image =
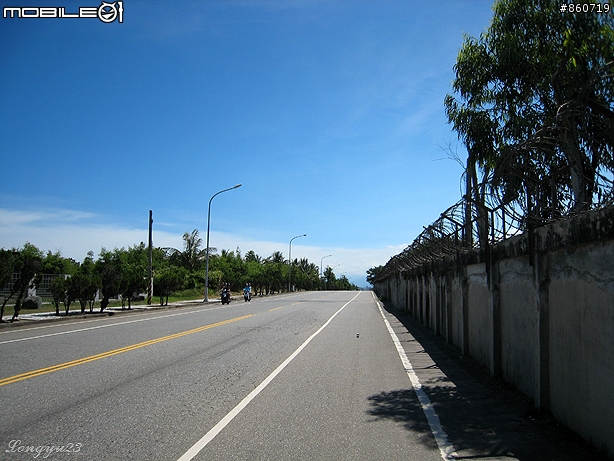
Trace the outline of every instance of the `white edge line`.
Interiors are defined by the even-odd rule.
[[[437,443],[442,459],[446,461],[450,461],[456,459],[457,455],[452,444],[450,442],[446,433],[443,429],[440,422],[439,417],[432,405],[429,398],[423,389],[417,376],[403,348],[399,339],[386,318],[381,305],[374,292],[372,292],[373,296],[387,328],[391,336],[401,360],[407,374],[410,380],[429,424],[430,429]]]
[[[256,396],[265,389],[282,370],[311,342],[336,316],[360,294],[360,292],[346,303],[337,311],[314,333],[294,352],[287,358],[263,381],[223,418],[184,454],[177,461],[190,461],[228,425]]]

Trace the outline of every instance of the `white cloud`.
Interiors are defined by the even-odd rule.
[[[48,223],[67,222],[72,222],[84,219],[94,218],[95,214],[79,211],[62,209],[47,211],[26,211],[16,210],[0,209],[0,225],[16,225],[32,223],[40,223],[42,226]]]

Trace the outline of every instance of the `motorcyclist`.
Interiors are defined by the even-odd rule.
[[[251,284],[248,282],[244,288],[243,290],[244,294],[244,297],[245,301],[250,301],[251,299]]]
[[[231,302],[230,301],[230,295],[231,293],[230,288],[230,284],[226,282],[223,286],[221,296],[222,300],[222,304]]]

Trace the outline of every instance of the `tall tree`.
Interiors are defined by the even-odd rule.
[[[22,300],[27,293],[27,290],[35,286],[35,280],[42,267],[43,253],[35,246],[27,242],[22,249],[18,251],[15,270],[19,272],[19,276],[14,285],[14,294],[17,296],[15,301],[14,314],[11,320],[12,322],[18,317],[21,307]]]
[[[82,312],[84,312],[85,305],[89,305],[89,313],[93,312],[94,303],[99,290],[101,286],[101,281],[99,276],[96,271],[93,252],[90,250],[79,267],[78,273],[80,273],[84,276],[83,283],[79,290],[79,300]]]
[[[293,269],[293,283],[296,287],[297,290],[314,290],[319,284],[319,268],[314,263],[310,263],[307,258],[302,258],[299,260],[295,260],[293,264],[295,269]]]
[[[195,229],[190,233],[185,232],[183,236],[184,244],[184,250],[182,254],[183,266],[189,271],[197,270],[202,264],[205,257],[205,250],[201,250],[202,244],[202,240],[199,236],[199,231]]]
[[[93,263],[90,267],[86,259],[80,266],[75,274],[71,278],[71,282],[75,298],[79,302],[82,315],[90,302],[90,313],[92,310],[92,303],[95,298],[96,293],[98,289],[98,279],[95,275],[93,269]]]
[[[168,297],[174,292],[180,289],[183,285],[187,272],[185,268],[173,266],[170,265],[160,269],[155,272],[154,287],[155,293],[160,297],[160,305],[164,304],[168,305]]]
[[[335,289],[335,286],[337,279],[332,268],[328,265],[327,267],[324,271],[323,275],[324,279],[325,287],[326,290],[330,290]]]
[[[71,259],[63,257],[60,252],[53,253],[49,250],[43,258],[41,264],[41,274],[74,274],[79,265],[77,262]]]
[[[548,217],[567,207],[580,210],[590,206],[601,180],[607,181],[614,169],[613,153],[614,141],[614,82],[612,62],[614,58],[614,20],[612,14],[561,14],[559,1],[551,0],[498,0],[493,5],[494,17],[488,29],[478,38],[466,36],[456,62],[453,88],[458,97],[446,96],[445,105],[448,118],[469,152],[467,167],[468,196],[482,205],[485,191],[479,189],[476,168],[480,168],[484,180],[491,180],[490,174],[497,168],[497,177],[491,184],[507,202],[516,201],[529,213],[534,209],[537,214]]]
[[[284,255],[280,251],[276,251],[269,257],[265,260],[263,270],[263,275],[265,282],[265,290],[266,294],[273,292],[282,290],[283,283],[286,278],[285,272],[287,272]]]
[[[119,286],[119,293],[122,297],[122,310],[128,303],[128,309],[131,309],[131,304],[133,296],[146,289],[147,265],[147,250],[143,242],[141,244],[130,247],[126,250],[122,248],[114,250],[116,260],[120,262],[121,276]]]
[[[100,312],[103,312],[106,307],[108,306],[110,299],[116,297],[120,292],[120,284],[122,275],[121,270],[121,262],[117,254],[102,248],[98,259],[95,266],[95,271],[100,279],[100,286],[102,298],[100,305]]]
[[[55,315],[58,316],[60,315],[60,305],[65,298],[66,288],[66,281],[63,275],[61,275],[53,279],[50,285],[49,290],[51,294],[53,304],[55,308]]]
[[[370,269],[367,270],[367,275],[366,279],[369,284],[373,285],[375,280],[378,276],[383,270],[385,266],[381,265],[370,268]]]

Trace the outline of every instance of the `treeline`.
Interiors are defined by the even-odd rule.
[[[111,251],[102,248],[96,260],[91,250],[81,263],[58,253],[46,252],[27,242],[21,249],[0,249],[0,285],[8,294],[2,301],[0,316],[4,315],[5,307],[11,299],[15,303],[13,319],[17,317],[29,288],[40,286],[46,275],[64,274],[53,279],[49,289],[58,316],[62,307],[67,314],[72,304],[78,302],[82,313],[93,311],[96,297],[100,298],[100,313],[107,308],[111,299],[122,298],[122,307],[130,309],[132,300],[135,294],[147,292],[148,282],[148,249],[144,243],[127,248],[115,249]],[[209,290],[214,296],[224,283],[229,283],[232,291],[238,291],[249,282],[255,294],[266,295],[288,289],[289,275],[289,266],[282,253],[278,251],[267,257],[263,257],[250,250],[243,256],[238,248],[234,251],[223,250],[218,254],[217,250],[210,248],[209,261]],[[175,293],[189,291],[195,294],[204,295],[206,250],[202,248],[202,241],[197,230],[183,235],[184,245],[182,250],[170,248],[152,248],[153,295],[159,299],[161,304],[168,303],[168,297]],[[338,279],[329,266],[320,279],[318,266],[303,258],[292,260],[291,284],[293,290],[354,290],[359,289],[343,275]]]

